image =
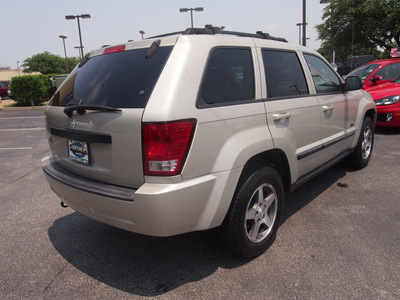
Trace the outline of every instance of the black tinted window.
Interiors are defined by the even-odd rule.
[[[320,58],[313,55],[309,55],[305,54],[304,56],[307,62],[310,69],[317,93],[330,93],[335,92],[342,91],[341,82],[332,69]]]
[[[173,47],[160,47],[158,51],[149,59],[144,59],[148,49],[141,49],[131,50],[92,57],[84,64],[80,68],[76,68],[68,77],[58,92],[54,95],[52,105],[61,106],[65,106],[71,99],[82,99],[81,104],[92,105],[102,105],[123,108],[144,108],[157,80]]]
[[[268,94],[268,97],[278,97],[300,95],[309,94],[308,89],[303,71],[296,53],[287,51],[267,50],[263,50],[263,58],[266,77]]]
[[[252,59],[250,49],[236,48],[220,48],[212,51],[208,61],[200,90],[198,103],[203,104],[211,104],[255,99],[254,75]]]

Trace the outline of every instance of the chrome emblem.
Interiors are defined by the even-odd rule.
[[[66,119],[65,126],[71,128],[76,128],[76,124],[75,120]]]

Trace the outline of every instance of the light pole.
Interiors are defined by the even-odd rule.
[[[301,26],[304,24],[302,23],[298,23],[295,25],[299,27],[299,45],[303,44],[301,42]],[[305,24],[308,25],[308,23]],[[308,37],[307,39],[309,39]]]
[[[202,7],[199,7],[195,8],[180,8],[180,12],[186,12],[190,11],[191,15],[191,28],[193,28],[193,11],[195,11],[199,12],[204,10],[204,8]]]
[[[303,0],[303,19],[302,23],[303,29],[303,38],[302,45],[305,46],[306,46],[306,24],[307,26],[306,19],[306,0]]]
[[[141,35],[142,41],[143,39],[143,35],[146,33],[142,30],[139,31],[139,32]]]
[[[299,27],[299,45],[301,45],[301,29],[302,23],[298,23],[295,25]]]
[[[70,20],[77,19],[78,27],[80,42],[81,57],[83,58],[84,54],[83,55],[83,50],[82,39],[81,34],[80,23],[79,19],[81,18],[84,19],[88,19],[92,17],[88,14],[81,14],[83,15],[79,15],[73,16],[75,15],[68,15],[64,17],[68,20]]]
[[[83,53],[83,50],[81,50],[85,47],[81,46],[83,47],[77,46],[73,47],[76,49],[80,49],[78,50],[79,54],[79,58],[82,59],[83,57],[82,55],[81,57],[81,53]]]
[[[17,73],[19,77],[20,75],[19,66],[19,62],[21,61],[17,61]]]
[[[58,37],[63,39],[64,52],[65,56],[66,72],[69,73],[68,63],[67,58],[67,54],[66,50],[65,39],[68,37],[64,35],[58,35],[60,36]]]

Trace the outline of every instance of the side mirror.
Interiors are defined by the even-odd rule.
[[[377,82],[383,79],[383,77],[379,75],[375,76],[371,81],[375,84],[377,84]]]
[[[361,80],[358,76],[349,76],[346,78],[345,85],[345,91],[349,91],[361,89],[363,86],[363,84]]]

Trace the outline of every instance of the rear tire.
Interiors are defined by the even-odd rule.
[[[222,237],[227,247],[233,252],[245,258],[253,258],[263,253],[270,247],[274,240],[283,214],[284,193],[282,180],[277,172],[272,168],[268,167],[264,167],[251,174],[238,188],[226,217],[221,227]]]
[[[363,168],[367,166],[371,157],[373,148],[374,140],[374,132],[373,123],[370,117],[366,116],[364,120],[357,145],[353,153],[350,155],[349,160],[350,165],[356,168]]]

